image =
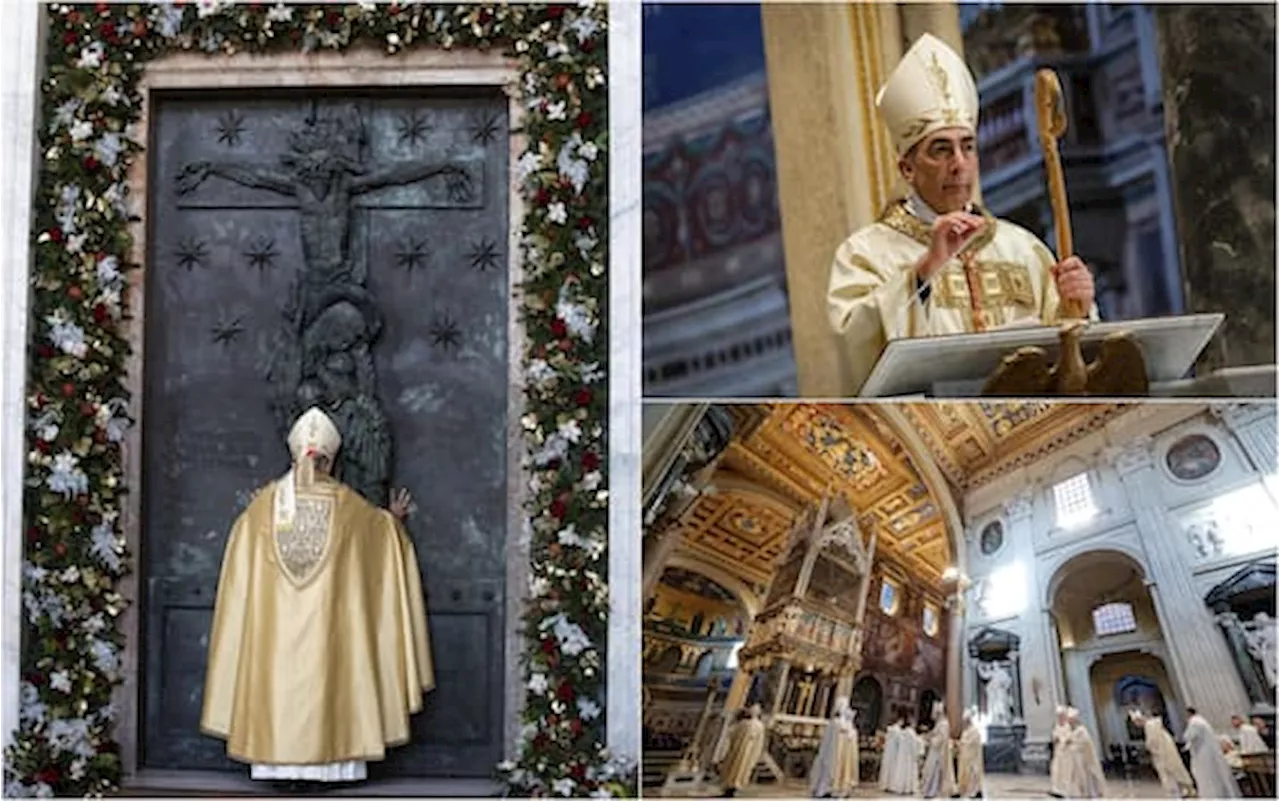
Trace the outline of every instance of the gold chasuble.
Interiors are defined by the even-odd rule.
[[[239,761],[264,765],[318,765],[356,760],[375,761],[385,758],[385,748],[409,741],[409,716],[423,709],[423,693],[433,688],[434,681],[423,594],[415,548],[397,519],[332,478],[320,474],[294,485],[296,469],[262,490],[233,526],[224,554],[210,639],[201,728],[206,733],[227,740],[227,755]],[[281,508],[290,510],[282,522]]]
[[[913,198],[892,203],[875,223],[856,232],[838,248],[832,268],[827,299],[830,323],[838,338],[854,384],[848,390],[855,393],[866,380],[887,342],[893,339],[979,332],[1015,325],[1052,325],[1059,322],[1059,296],[1050,270],[1056,261],[1040,239],[1025,229],[975,208],[988,222],[965,250],[936,273],[925,289],[917,286],[914,266],[927,252],[930,239],[929,226],[912,211]]]

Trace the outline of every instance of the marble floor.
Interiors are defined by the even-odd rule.
[[[996,774],[986,776],[986,798],[1048,798],[1048,776]],[[1168,798],[1166,793],[1155,780],[1139,780],[1109,779],[1107,798]],[[757,784],[745,789],[736,796],[739,798],[805,798],[808,794],[807,784],[799,780],[789,780],[779,784]],[[694,792],[684,791],[672,792],[664,795],[659,788],[645,788],[644,797],[716,797],[722,793],[718,785],[709,784]],[[855,790],[852,798],[872,798],[885,797],[872,785],[866,785]],[[902,796],[886,796],[890,798],[905,798]]]

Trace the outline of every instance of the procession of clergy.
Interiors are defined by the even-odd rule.
[[[879,736],[883,743],[875,787],[880,793],[934,798],[985,798],[983,740],[976,709],[966,710],[960,735],[953,741],[943,703],[938,701],[932,708],[933,726],[921,735],[901,717]],[[1241,798],[1233,770],[1240,767],[1240,756],[1269,751],[1257,728],[1239,716],[1232,717],[1234,736],[1218,735],[1203,717],[1189,707],[1189,721],[1182,738],[1189,755],[1189,772],[1176,743],[1160,716],[1149,716],[1137,709],[1129,710],[1130,719],[1143,730],[1144,743],[1160,783],[1172,798]],[[1076,799],[1108,798],[1106,779],[1092,738],[1075,708],[1059,706],[1053,735],[1049,793],[1053,797]],[[808,777],[810,795],[815,798],[848,798],[862,782],[856,714],[844,697],[836,698]],[[767,732],[757,704],[730,731],[728,750],[719,770],[725,797],[733,797],[749,784],[766,746]]]

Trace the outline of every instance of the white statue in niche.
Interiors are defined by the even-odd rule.
[[[1009,725],[1013,724],[1012,689],[1013,680],[1007,668],[997,663],[978,661],[977,672],[985,683],[986,688],[987,714],[991,725]]]
[[[1255,615],[1252,621],[1242,625],[1250,654],[1262,665],[1269,686],[1275,688],[1277,684],[1277,643],[1277,622],[1269,614],[1262,612]]]

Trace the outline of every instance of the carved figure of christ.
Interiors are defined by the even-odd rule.
[[[352,276],[353,262],[350,256],[350,236],[353,201],[358,196],[384,187],[403,186],[442,176],[446,178],[451,199],[463,201],[469,198],[472,191],[470,172],[460,165],[417,162],[393,163],[366,173],[363,167],[339,156],[321,152],[298,159],[301,164],[291,168],[282,158],[282,167],[241,163],[199,161],[185,166],[177,176],[179,194],[190,194],[210,176],[217,176],[241,185],[295,198],[298,204],[299,226],[307,272],[305,283],[322,287],[338,282],[364,283],[363,276]]]

